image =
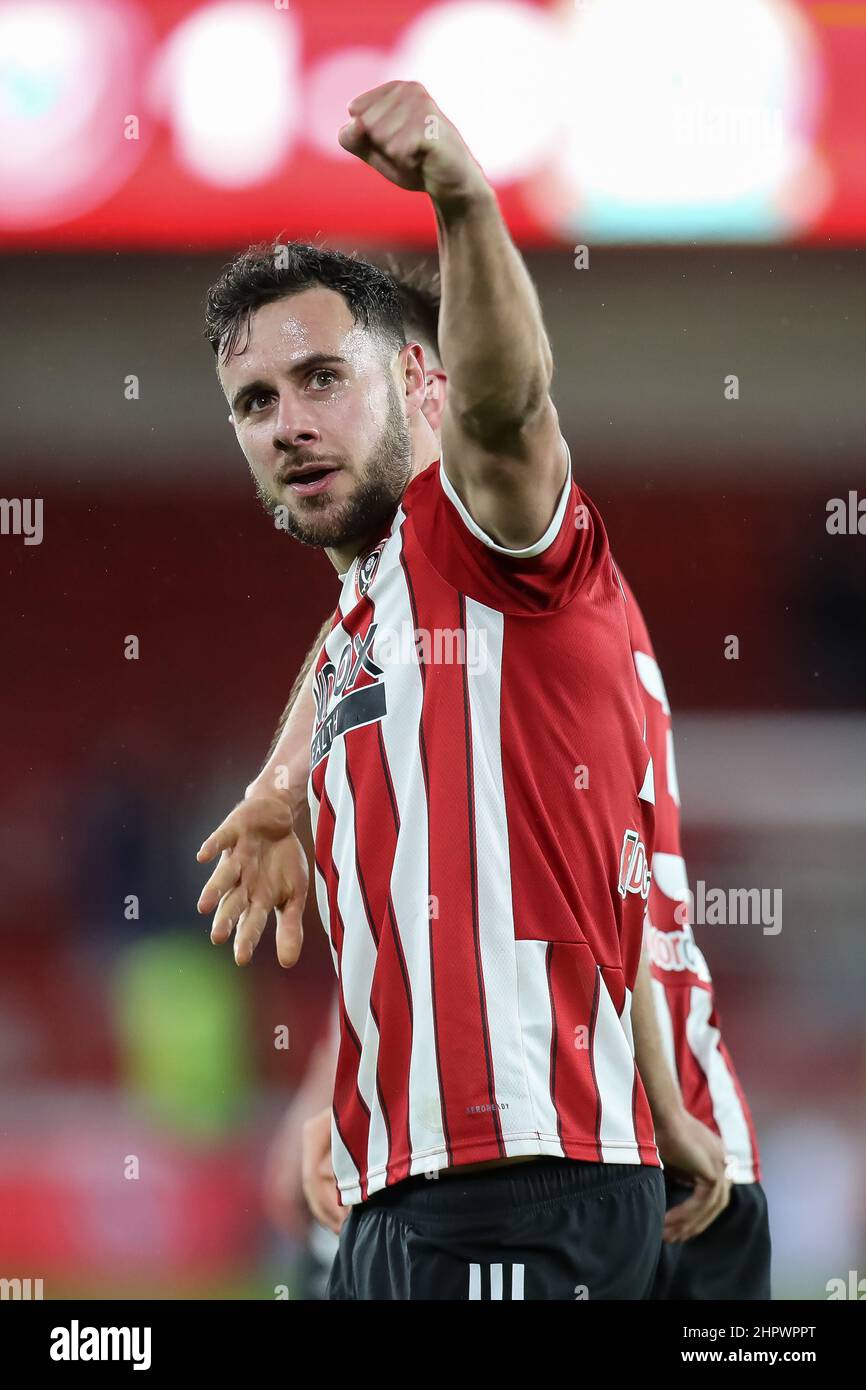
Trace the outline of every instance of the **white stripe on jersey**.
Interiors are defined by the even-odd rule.
[[[524,1060],[530,1083],[530,1094],[534,1103],[534,1123],[531,1127],[538,1133],[553,1141],[544,1151],[557,1156],[566,1156],[558,1139],[558,1117],[550,1095],[551,1046],[553,1025],[546,957],[548,943],[541,940],[516,940],[515,948],[518,982],[518,1011],[521,1028]]]
[[[666,732],[667,766],[667,784],[669,793],[676,806],[680,807],[680,796],[676,764],[672,729],[668,728]]]
[[[514,1043],[518,986],[507,820],[502,765],[500,704],[504,615],[474,600],[466,598],[466,653],[483,653],[487,663],[484,676],[474,675],[470,665],[465,669],[470,711],[480,953],[496,1101],[508,1102],[508,1129],[524,1135],[537,1129],[524,1058],[522,1067]],[[520,1151],[504,1136],[506,1154],[510,1156]]]
[[[638,793],[639,798],[651,804],[655,805],[655,792],[654,771],[652,758],[650,757],[642,785]]]
[[[692,986],[689,1013],[686,1025],[686,1032],[689,1045],[706,1076],[712,1102],[714,1117],[727,1153],[733,1160],[730,1174],[735,1182],[754,1182],[754,1171],[749,1130],[733,1079],[719,1050],[720,1031],[708,1023],[713,1003],[709,991]]]
[[[688,877],[685,862],[682,856],[656,850],[652,857],[652,871],[656,886],[665,896],[673,901],[688,902],[689,894]]]
[[[411,659],[406,672],[400,702],[379,725],[401,825],[390,880],[396,924],[404,954],[411,992],[413,1021],[409,1082],[409,1126],[413,1158],[409,1171],[413,1174],[434,1170],[441,1165],[429,1159],[444,1146],[444,1129],[436,1048],[435,1025],[431,983],[428,834],[428,808],[419,737],[422,713],[423,689],[421,666]],[[405,660],[402,634],[416,629],[409,593],[401,563],[402,535],[397,533],[384,551],[377,574],[375,618],[380,632],[392,634],[390,650],[397,653],[396,660]],[[385,1175],[371,1169],[370,1191],[385,1185]]]
[[[358,1078],[358,1088],[370,1112],[370,1122],[367,1154],[362,1156],[371,1170],[388,1163],[388,1134],[376,1087],[379,1044],[379,1034],[370,1006],[372,984],[377,955],[375,942],[368,921],[356,873],[341,872],[337,886],[337,902],[344,929],[340,975],[346,1014],[362,1046]],[[335,738],[326,769],[324,785],[329,799],[337,811],[333,839],[333,855],[336,865],[354,864],[354,832],[352,798],[345,773],[346,751],[344,738]]]
[[[620,1015],[620,1022],[626,1036],[632,1057],[634,1057],[635,1051],[632,1018],[632,991],[626,987],[625,992],[625,1000],[623,1009]]]
[[[623,1025],[607,989],[600,969],[596,966],[598,977],[598,1004],[592,1042],[593,1069],[601,1106],[599,1133],[602,1162],[640,1163],[632,1112],[632,1093],[635,1071],[634,1061]],[[623,1137],[628,1135],[636,1149],[622,1157]]]
[[[633,654],[636,670],[641,683],[650,696],[661,704],[664,713],[669,716],[671,712],[660,668],[655,658],[646,653],[634,650]]]

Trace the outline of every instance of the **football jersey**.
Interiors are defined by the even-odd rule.
[[[583,1160],[659,1166],[649,1105],[636,1069],[629,1007],[640,955],[653,835],[653,772],[643,735],[644,717],[629,645],[625,602],[599,515],[568,474],[550,528],[536,545],[509,551],[484,534],[463,504],[439,460],[413,478],[390,525],[346,572],[334,624],[316,662],[310,783],[317,897],[337,972],[340,1032],[333,1105],[332,1158],[342,1203],[351,1204],[412,1174],[510,1156],[554,1155]]]
[[[687,1111],[721,1135],[729,1158],[729,1174],[737,1183],[760,1180],[759,1155],[753,1122],[745,1096],[721,1033],[712,980],[704,957],[696,943],[688,917],[688,879],[680,841],[680,803],[669,705],[662,676],[641,611],[624,579],[630,640],[647,720],[646,740],[653,760],[655,783],[655,831],[651,882],[645,931],[657,1015],[668,1062],[678,1079]]]

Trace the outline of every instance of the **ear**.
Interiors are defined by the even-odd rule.
[[[432,368],[426,372],[426,395],[423,407],[423,412],[432,429],[437,432],[440,430],[443,412],[445,407],[447,380],[447,376],[443,369]]]
[[[423,349],[418,342],[410,342],[400,351],[402,384],[404,396],[409,414],[423,410],[427,391],[426,372]]]

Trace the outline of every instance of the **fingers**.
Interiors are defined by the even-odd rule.
[[[338,132],[338,143],[349,152],[363,159],[370,144],[369,139],[360,121],[352,120],[340,128]]]
[[[276,950],[279,963],[284,968],[290,968],[296,964],[301,953],[303,942],[303,909],[304,903],[303,898],[299,901],[295,899],[276,912]]]
[[[346,1210],[339,1203],[334,1175],[329,1163],[323,1162],[315,1174],[307,1178],[304,1187],[304,1193],[311,1212],[318,1222],[338,1235],[346,1216]]]
[[[301,952],[303,941],[303,913],[309,885],[309,871],[305,852],[297,837],[293,836],[290,844],[291,858],[288,877],[288,893],[285,901],[278,906],[276,913],[276,949],[279,962],[283,968],[290,968],[296,964]]]
[[[210,936],[213,944],[223,944],[229,939],[234,928],[242,914],[248,906],[248,897],[246,889],[242,883],[221,898],[213,920]]]
[[[362,115],[396,89],[407,85],[404,81],[393,80],[362,93],[350,102],[347,109],[352,116]]]
[[[409,114],[403,94],[389,93],[372,102],[362,113],[352,113],[360,119],[364,129],[381,145],[394,137],[405,125]]]
[[[249,963],[265,929],[270,909],[267,905],[254,901],[245,910],[239,920],[235,938],[234,953],[236,962],[240,967]]]
[[[364,130],[358,127],[357,122],[353,122],[341,128],[338,134],[338,139],[343,148],[360,159],[385,178],[399,185],[404,179],[403,171],[394,163],[378,150]]]
[[[730,1198],[730,1181],[723,1177],[713,1183],[697,1180],[694,1194],[668,1212],[665,1217],[663,1237],[667,1243],[682,1242],[693,1238],[708,1228],[728,1205]]]
[[[241,865],[229,852],[224,851],[219,864],[202,891],[197,906],[198,912],[204,914],[211,912],[225,895],[238,883],[241,875]]]
[[[198,862],[207,862],[214,858],[218,852],[230,851],[236,843],[238,833],[234,810],[205,840],[196,855]]]

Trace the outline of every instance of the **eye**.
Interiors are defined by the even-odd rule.
[[[337,381],[337,374],[333,371],[329,369],[318,369],[312,373],[310,380],[319,390],[326,390]]]
[[[269,393],[263,392],[258,392],[247,399],[246,406],[247,410],[253,413],[260,413],[260,409],[256,402],[265,402],[265,406],[260,407],[264,409],[271,398]]]

